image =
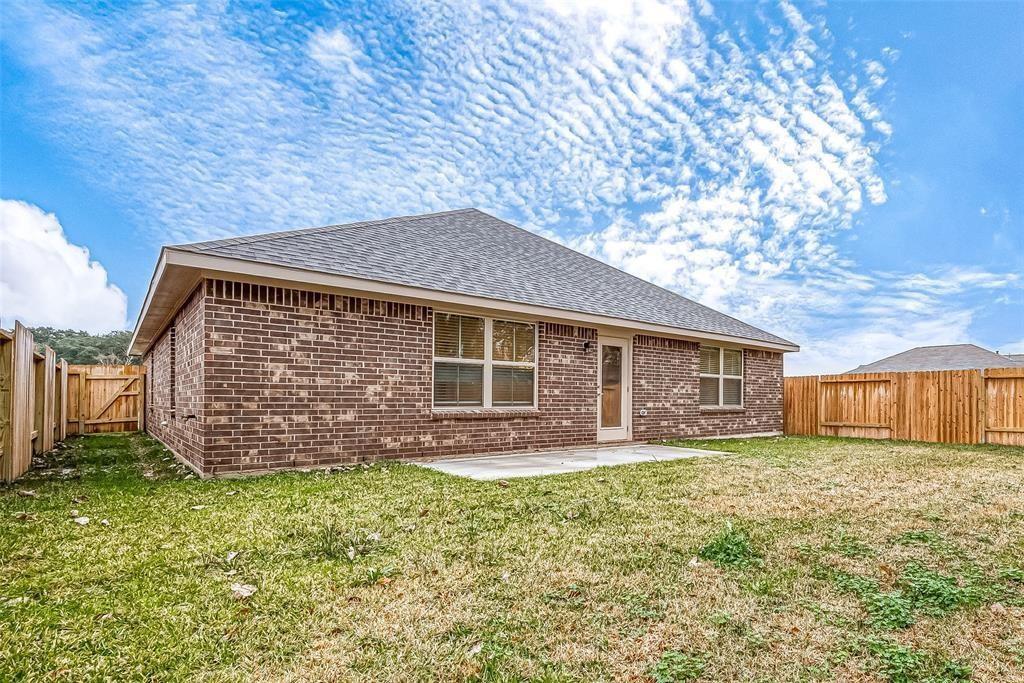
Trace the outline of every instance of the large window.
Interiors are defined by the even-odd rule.
[[[700,406],[705,407],[741,407],[743,403],[743,354],[741,350],[701,345],[700,350]]]
[[[439,312],[434,315],[434,406],[443,408],[458,407],[535,407],[536,355],[536,325]]]

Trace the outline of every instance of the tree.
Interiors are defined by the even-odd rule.
[[[36,344],[50,346],[56,353],[58,359],[63,358],[72,364],[139,364],[139,358],[127,354],[132,332],[120,330],[98,335],[90,334],[86,332],[68,329],[58,329],[47,327],[31,328]]]

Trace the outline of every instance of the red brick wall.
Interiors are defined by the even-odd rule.
[[[197,468],[202,469],[205,443],[203,366],[205,339],[205,297],[201,286],[191,296],[178,312],[171,324],[157,340],[146,354],[143,361],[147,371],[146,419],[147,431],[160,440],[175,453]]]
[[[426,456],[436,456],[591,445],[596,442],[597,356],[595,329],[540,322],[538,330],[538,409],[494,410],[457,413],[431,410],[432,308],[346,296],[221,281],[205,281],[174,319],[174,362],[171,366],[171,331],[164,332],[143,359],[148,369],[147,424],[151,433],[206,475]],[[640,441],[680,436],[703,436],[782,431],[782,354],[746,350],[743,411],[706,411],[698,406],[698,344],[640,335],[635,338],[633,353],[633,438]],[[174,410],[170,394],[172,366],[174,378]]]
[[[208,281],[205,308],[209,344],[205,357],[205,380],[207,445],[203,468],[208,474],[290,467],[309,467],[383,459],[560,447],[594,443],[596,435],[596,343],[584,350],[584,341],[596,339],[596,330],[543,323],[539,329],[538,366],[538,410],[458,414],[431,411],[432,309],[428,307],[254,285]]]
[[[633,359],[633,437],[637,442],[681,436],[689,437],[731,435],[782,431],[782,408],[783,362],[781,353],[745,349],[744,358],[743,409],[702,409],[699,404],[699,343],[641,335],[634,338]],[[645,416],[639,415],[642,409],[647,411]]]

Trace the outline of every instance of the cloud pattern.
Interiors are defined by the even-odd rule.
[[[49,76],[54,101],[39,114],[59,122],[56,135],[112,186],[125,190],[128,207],[160,243],[476,205],[665,286],[801,342],[808,350],[795,363],[804,370],[842,370],[869,358],[848,354],[850,338],[878,353],[901,350],[910,341],[963,341],[973,313],[949,301],[977,288],[1019,286],[1013,277],[979,272],[865,273],[836,249],[836,235],[851,228],[863,206],[887,201],[879,154],[892,130],[876,100],[887,86],[886,64],[899,56],[894,49],[867,59],[837,52],[825,19],[787,2],[760,6],[741,22],[706,2],[550,0],[543,3],[376,3],[253,9],[220,2],[86,11],[23,5],[12,12],[10,35],[22,60]]]

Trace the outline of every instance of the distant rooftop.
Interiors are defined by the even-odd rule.
[[[972,344],[958,344],[954,345],[924,346],[911,349],[853,369],[844,374],[883,372],[901,372],[974,369],[1005,367],[1024,367],[1024,354],[1008,355],[1001,355]]]

